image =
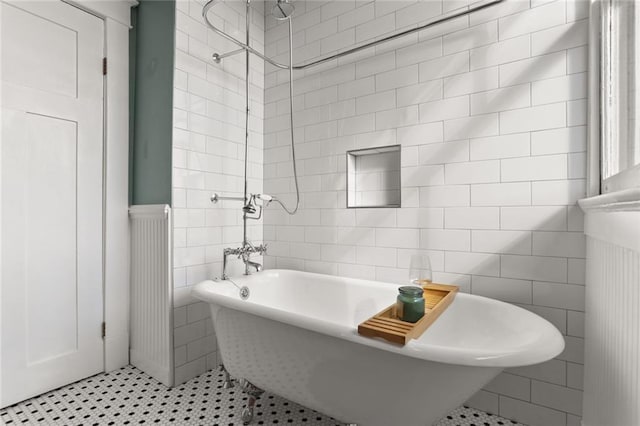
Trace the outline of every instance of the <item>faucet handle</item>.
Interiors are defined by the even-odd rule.
[[[256,250],[262,255],[266,254],[267,250],[267,244],[263,243],[259,246],[258,246]]]

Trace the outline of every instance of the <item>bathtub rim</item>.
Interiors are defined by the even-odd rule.
[[[456,365],[506,368],[527,366],[545,362],[559,355],[564,350],[565,344],[564,339],[556,327],[544,318],[519,306],[482,296],[460,293],[456,297],[467,298],[481,302],[493,304],[497,306],[504,305],[510,309],[522,310],[527,315],[534,315],[543,329],[543,335],[538,340],[547,342],[543,344],[531,344],[515,348],[519,350],[498,352],[494,350],[472,350],[447,346],[429,345],[413,340],[403,346],[394,344],[381,339],[370,338],[359,335],[356,327],[328,322],[257,303],[250,303],[237,297],[231,297],[215,290],[219,284],[230,286],[234,285],[228,281],[205,280],[194,286],[191,292],[194,297],[208,303],[262,317],[341,339],[386,351],[424,360]],[[263,273],[283,273],[307,274],[324,279],[339,278],[367,283],[390,284],[381,282],[283,269],[269,269]],[[237,277],[233,278],[238,284],[257,275],[246,277]]]

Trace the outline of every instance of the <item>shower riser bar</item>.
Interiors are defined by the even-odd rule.
[[[362,45],[304,64],[292,66],[293,70],[302,70],[367,49],[371,47],[403,37],[449,21],[496,5],[507,0],[493,0],[459,12],[454,13],[438,18],[420,26],[402,31]],[[214,60],[218,64],[222,59],[247,51],[255,55],[278,68],[285,69],[289,69],[289,65],[279,63],[266,56],[244,43],[225,33],[214,26],[208,19],[207,14],[209,10],[217,0],[210,0],[203,8],[203,17],[208,27],[223,37],[239,46],[240,49],[221,54],[216,53],[212,55]]]

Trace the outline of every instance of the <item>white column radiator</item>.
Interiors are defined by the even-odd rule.
[[[587,201],[581,204],[586,211],[585,230],[587,237],[585,352],[585,364],[583,418],[583,426],[623,426],[640,425],[640,210],[640,203],[623,203],[591,207]]]
[[[168,205],[139,205],[131,207],[129,212],[131,223],[131,315],[130,360],[131,364],[168,386],[173,386],[174,381],[173,364],[173,297],[172,274],[172,229],[171,210]]]

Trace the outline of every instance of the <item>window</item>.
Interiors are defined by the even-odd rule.
[[[601,129],[601,191],[605,193],[640,186],[640,3],[632,0],[602,0],[601,53]]]

